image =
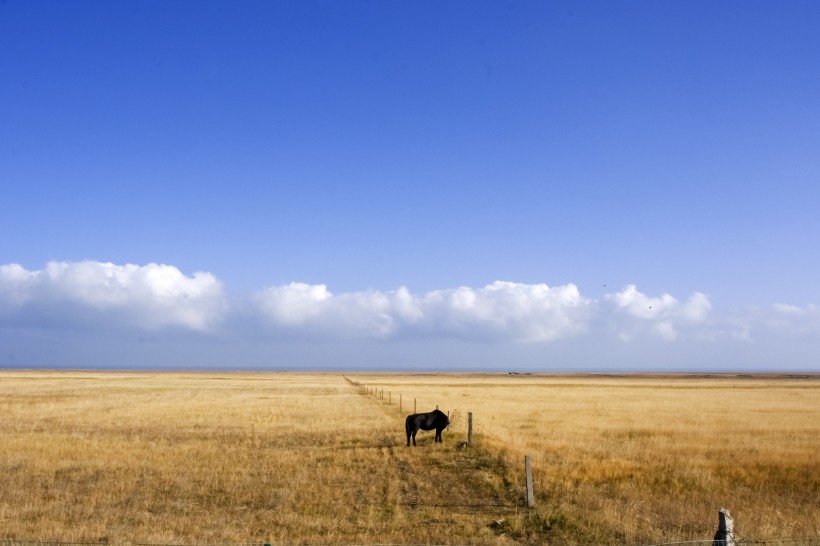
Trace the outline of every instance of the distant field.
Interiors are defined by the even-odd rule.
[[[383,544],[650,543],[710,539],[720,506],[731,509],[739,538],[820,537],[820,379],[781,377],[562,376],[347,374],[347,378],[384,391],[384,399],[363,395],[340,374],[256,373],[165,373],[0,371],[0,539],[165,543]],[[439,406],[455,418],[441,445],[432,443],[432,433],[420,433],[417,449],[404,447],[403,415],[411,411],[414,398],[421,412]],[[522,506],[523,454],[533,456],[538,506],[532,511]],[[467,412],[474,412],[475,446],[465,450]]]

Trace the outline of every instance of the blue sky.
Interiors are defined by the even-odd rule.
[[[5,0],[0,3],[0,183],[0,365],[11,366],[596,370],[820,370],[820,41],[820,4],[813,2],[351,2],[60,2]]]

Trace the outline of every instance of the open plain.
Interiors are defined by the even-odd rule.
[[[818,376],[617,376],[471,374],[90,372],[0,370],[0,540],[98,542],[117,544],[269,543],[274,544],[585,544],[664,543],[712,539],[720,506],[732,510],[738,539],[792,538],[816,540],[820,537],[820,383]],[[413,410],[428,411],[438,406],[452,416],[442,444],[434,444],[432,432],[418,434],[419,447],[406,448],[402,417]],[[523,455],[532,456],[537,504],[532,510],[524,507]],[[468,411],[474,415],[474,446],[465,447]]]

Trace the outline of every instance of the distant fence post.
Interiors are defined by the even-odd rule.
[[[417,413],[417,399],[414,398],[414,414]]]
[[[527,500],[527,506],[532,509],[535,505],[531,464],[531,457],[526,454],[525,459],[526,490]]]
[[[730,514],[728,509],[722,507],[719,511],[719,525],[712,544],[714,546],[735,546],[734,530],[733,519]]]
[[[472,446],[473,434],[473,416],[472,412],[468,412],[468,425],[467,444],[468,446]]]

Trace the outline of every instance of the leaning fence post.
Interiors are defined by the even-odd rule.
[[[730,514],[728,509],[722,508],[719,511],[719,525],[712,544],[714,546],[735,546],[734,530],[733,519]]]
[[[532,509],[535,505],[535,502],[533,488],[533,484],[531,464],[531,458],[529,455],[525,455],[525,466],[526,484],[527,506]]]
[[[467,444],[468,446],[472,446],[473,433],[473,416],[472,412],[468,412],[468,427]]]

